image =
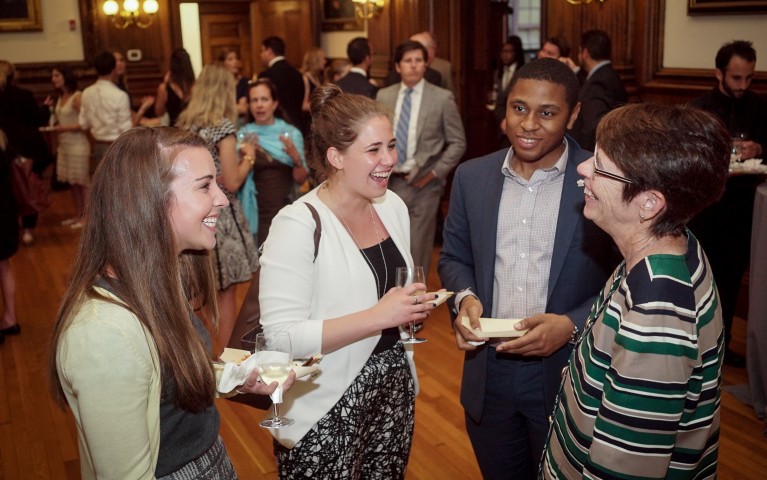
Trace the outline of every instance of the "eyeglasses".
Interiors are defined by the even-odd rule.
[[[604,170],[598,167],[598,156],[595,152],[593,169],[595,173],[606,177],[615,180],[625,183],[629,184],[633,184],[633,181],[625,177]]]

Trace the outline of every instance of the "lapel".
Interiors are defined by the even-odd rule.
[[[422,137],[424,125],[427,117],[433,110],[430,108],[433,91],[432,90],[434,87],[428,82],[424,81],[424,85],[422,97],[420,102],[419,113],[417,118],[416,133],[416,153],[418,150],[418,145]]]
[[[547,303],[550,299],[555,286],[564,266],[576,229],[582,221],[583,197],[583,190],[577,185],[577,181],[580,177],[576,170],[577,164],[585,158],[578,154],[576,143],[568,138],[568,156],[560,203],[548,284]]]

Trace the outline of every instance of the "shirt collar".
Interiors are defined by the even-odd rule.
[[[270,67],[274,65],[276,63],[281,60],[283,60],[286,58],[283,56],[276,56],[269,62],[268,66]]]
[[[545,172],[545,179],[550,180],[560,175],[564,174],[566,168],[569,149],[569,146],[567,140],[563,138],[562,142],[565,147],[560,157],[552,167],[541,169],[539,170]],[[507,153],[501,168],[501,172],[504,176],[512,178],[519,183],[523,183],[527,184],[529,182],[521,177],[515,172],[510,163],[513,157],[513,147],[508,149]]]
[[[422,78],[413,88],[413,93],[420,95],[423,93],[424,85],[426,80]],[[400,95],[404,95],[404,93],[409,87],[404,84],[405,83],[400,83],[401,86],[399,92]]]
[[[603,60],[595,65],[592,69],[588,72],[587,79],[589,78],[597,71],[601,68],[611,63],[609,60]]]
[[[350,70],[350,72],[355,72],[364,76],[367,78],[367,72],[363,69],[359,67],[352,67]]]

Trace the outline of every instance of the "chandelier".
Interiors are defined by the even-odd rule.
[[[383,9],[385,1],[383,0],[352,0],[354,4],[356,16],[358,23],[363,23],[380,15]]]
[[[116,0],[106,0],[102,8],[104,13],[110,18],[113,25],[119,29],[124,29],[133,24],[140,28],[144,29],[148,27],[153,23],[155,16],[159,9],[158,0],[144,0],[141,6],[142,14],[139,7],[139,0],[124,0],[121,8]]]

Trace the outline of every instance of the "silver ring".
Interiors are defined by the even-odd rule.
[[[414,295],[412,296],[413,300],[413,305],[415,305],[419,303],[416,295]]]

